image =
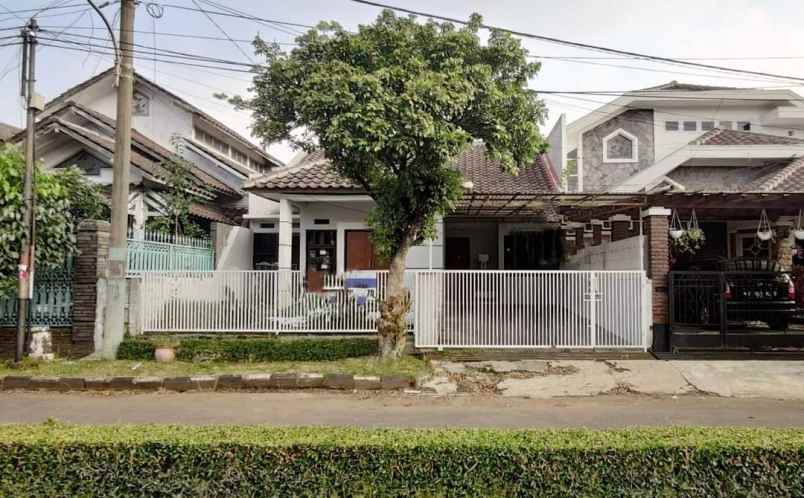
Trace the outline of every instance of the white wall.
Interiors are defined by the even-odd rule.
[[[274,218],[278,219],[279,213],[279,203],[254,194],[249,193],[247,194],[248,204],[248,209],[247,218]]]
[[[568,262],[562,265],[562,269],[573,270],[607,270],[611,271],[638,270],[644,270],[645,260],[644,256],[645,236],[635,236],[613,242],[606,243],[596,246],[586,247],[570,258]]]
[[[136,85],[135,91],[150,97],[150,107],[148,116],[132,116],[132,127],[168,149],[173,150],[171,139],[172,135],[177,134],[189,137],[193,137],[193,118],[192,113],[174,103],[172,99],[165,95],[146,88],[142,85]],[[116,120],[116,90],[113,84],[113,77],[109,77],[71,98],[78,103]]]
[[[217,223],[216,224],[217,233],[216,238],[216,270],[251,270],[253,265],[253,235],[250,229],[242,227],[238,227]]]
[[[337,234],[336,242],[337,248],[336,273],[343,273],[345,268],[345,230],[368,230],[369,227],[365,220],[373,204],[371,201],[345,201],[343,202],[313,202],[296,204],[300,210],[300,269],[306,271],[306,230],[336,230]],[[411,248],[406,263],[407,269],[414,269],[443,268],[443,225],[440,221],[437,226],[437,236],[436,240]],[[329,220],[329,224],[314,224],[315,219],[324,220]]]

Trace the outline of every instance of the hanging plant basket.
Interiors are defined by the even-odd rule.
[[[766,211],[763,208],[757,230],[756,237],[761,241],[768,241],[774,239],[774,233],[769,221]]]
[[[804,217],[804,213],[799,209],[796,228],[793,230],[793,234],[796,240],[804,240],[804,226],[802,226],[803,219]]]
[[[685,231],[679,218],[677,211],[674,210],[669,229],[669,235],[671,239],[676,240],[680,239],[684,234]]]

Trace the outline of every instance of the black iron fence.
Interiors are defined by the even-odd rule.
[[[804,329],[798,323],[799,309],[797,291],[797,277],[789,272],[769,271],[675,271],[669,273],[669,318],[672,344],[686,346],[699,346],[801,347],[804,343]]]

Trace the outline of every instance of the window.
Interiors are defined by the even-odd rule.
[[[733,129],[733,125],[732,121],[720,121],[719,127],[722,129],[726,130],[730,130]]]
[[[246,165],[248,164],[248,156],[240,151],[236,149],[232,148],[231,151],[231,155],[232,159],[233,159],[239,163]]]
[[[697,131],[697,121],[684,121],[683,124],[683,130],[686,131]]]
[[[200,129],[196,128],[195,133],[196,139],[213,149],[228,156],[229,152],[229,146],[224,142],[220,140],[208,133]]]
[[[328,225],[330,224],[330,220],[328,219],[314,219],[313,224],[318,225]]]
[[[622,129],[618,129],[607,136],[603,139],[604,153],[604,162],[637,162],[637,158],[638,140],[636,136]]]
[[[750,122],[742,121],[738,121],[737,124],[737,129],[739,130],[746,131],[750,131],[751,129],[751,124]]]
[[[702,121],[701,124],[701,130],[704,131],[708,131],[714,129],[714,125],[715,125],[714,121]]]
[[[336,248],[336,230],[306,230],[306,243],[307,257],[306,259],[307,271],[322,272],[334,274],[336,270],[336,259],[337,255]]]
[[[678,131],[679,129],[679,122],[677,121],[666,121],[665,124],[665,130],[668,131]]]

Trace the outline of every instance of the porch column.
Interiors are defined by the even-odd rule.
[[[632,223],[631,216],[619,214],[613,216],[610,218],[611,228],[611,240],[616,241],[626,239],[632,235],[631,230]]]
[[[279,202],[278,266],[277,279],[278,302],[281,307],[286,307],[291,303],[292,277],[290,271],[292,268],[292,208],[289,200],[281,198]]]
[[[289,199],[281,198],[279,202],[279,224],[278,247],[278,270],[291,270],[292,266],[292,234],[293,230],[292,223],[292,209]]]
[[[647,239],[647,275],[652,281],[652,294],[653,306],[652,310],[653,322],[653,337],[652,346],[654,351],[669,351],[670,345],[668,330],[668,289],[669,255],[668,237],[670,210],[662,207],[651,207],[641,212],[644,234]]]

